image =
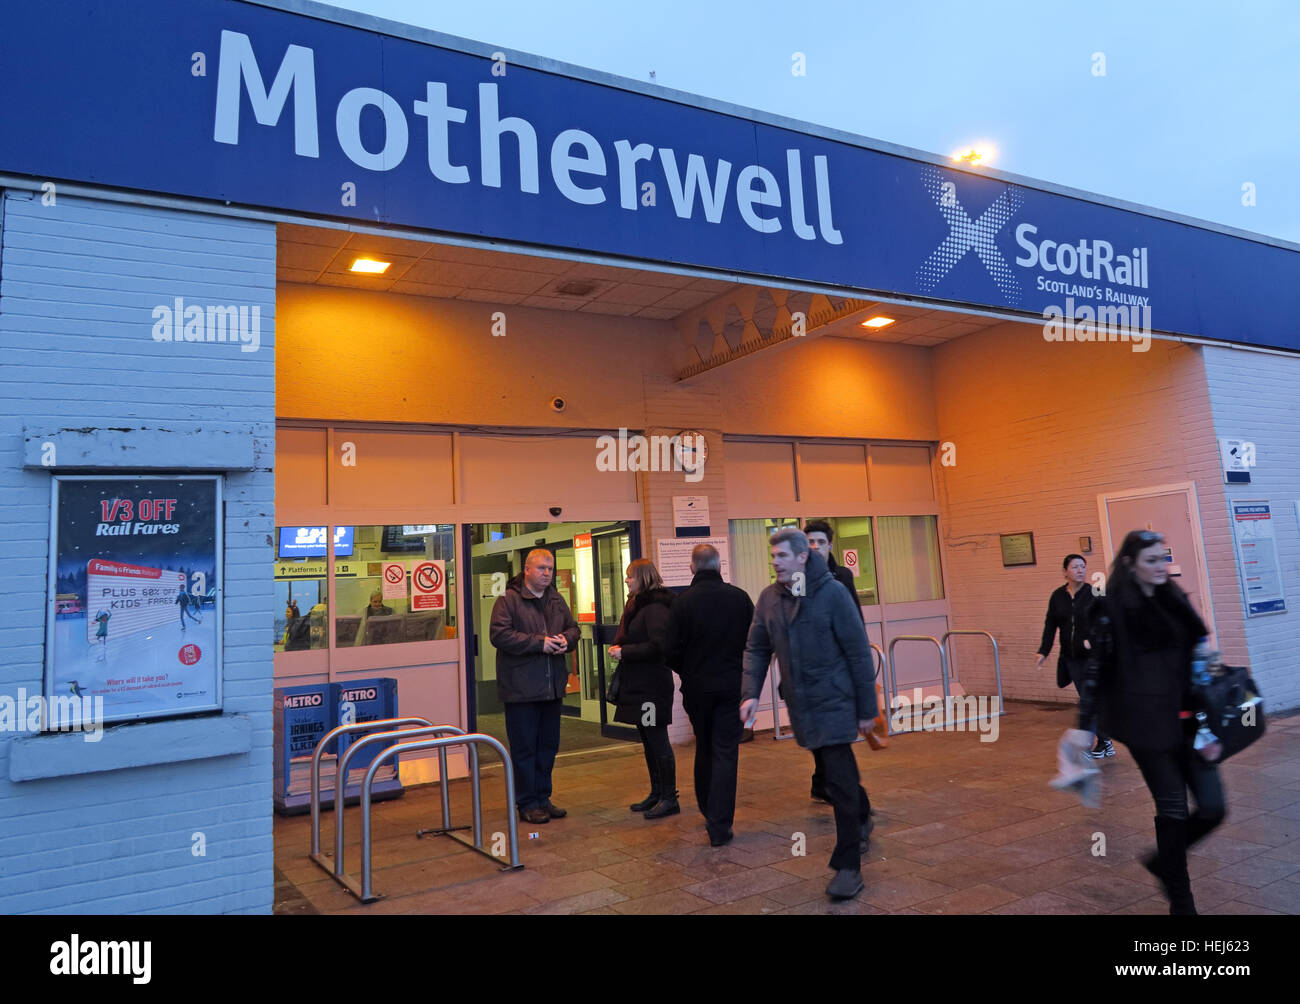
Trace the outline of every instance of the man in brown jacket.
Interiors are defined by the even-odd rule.
[[[508,583],[505,593],[496,600],[490,622],[490,639],[497,651],[497,682],[499,696],[504,705],[507,735],[515,781],[517,810],[524,821],[536,824],[563,817],[568,813],[551,802],[552,770],[559,749],[561,706],[569,674],[565,655],[575,647],[581,633],[565,600],[552,585],[555,563],[551,551],[539,548],[528,553],[523,572]]]

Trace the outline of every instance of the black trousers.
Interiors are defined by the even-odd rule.
[[[819,797],[827,797],[825,769],[821,750],[813,750],[815,768],[811,782],[811,791]],[[869,798],[863,786],[859,785],[859,811],[860,821],[865,824],[871,812],[871,806]]]
[[[515,783],[515,801],[518,808],[525,811],[545,805],[550,799],[552,788],[551,777],[560,742],[561,698],[548,701],[505,704],[505,720]]]
[[[1190,788],[1196,803],[1195,813],[1191,817],[1195,825],[1189,828],[1188,845],[1204,836],[1226,817],[1226,799],[1217,765],[1205,761],[1193,748],[1193,736],[1188,735],[1179,749],[1158,751],[1130,748],[1131,753],[1141,772],[1154,801],[1157,815],[1174,819],[1189,820],[1187,793]]]
[[[1081,686],[1086,670],[1086,659],[1065,659],[1066,667],[1077,693],[1081,693]],[[1090,725],[1095,731],[1099,745],[1109,738],[1101,728],[1099,721],[1093,721]]]
[[[738,747],[743,729],[739,716],[740,694],[715,695],[701,694],[684,697],[684,706],[692,725],[696,740],[694,760],[694,781],[697,806],[704,817],[709,838],[723,838],[732,828],[735,811],[738,765]]]
[[[852,743],[821,747],[814,752],[824,772],[826,793],[833,806],[837,835],[837,843],[829,863],[832,869],[860,870],[860,842],[865,818],[864,805],[865,793],[860,784],[860,777]]]

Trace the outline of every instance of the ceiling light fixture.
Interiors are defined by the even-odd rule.
[[[895,323],[895,319],[881,315],[877,315],[865,321],[861,322],[861,326],[876,329],[882,328],[891,324]]]
[[[352,272],[371,274],[382,274],[386,272],[392,263],[368,258],[357,258],[350,267]]]

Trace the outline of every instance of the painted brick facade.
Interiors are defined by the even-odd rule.
[[[1257,461],[1250,485],[1220,485],[1217,519],[1222,523],[1224,542],[1233,545],[1226,500],[1266,498],[1272,503],[1272,519],[1288,609],[1285,614],[1271,614],[1244,619],[1251,666],[1270,708],[1293,708],[1300,705],[1300,671],[1297,667],[1296,651],[1300,636],[1300,531],[1295,503],[1300,497],[1300,401],[1296,398],[1300,379],[1300,357],[1207,347],[1203,351],[1216,437],[1245,439],[1256,443]],[[1234,578],[1238,607],[1243,603],[1240,586]]]
[[[1132,352],[1126,344],[1047,343],[1038,327],[1007,324],[962,338],[935,349],[935,391],[941,438],[956,445],[956,465],[938,468],[947,570],[954,625],[990,629],[999,641],[1004,688],[1007,698],[1073,702],[1074,689],[1058,690],[1055,684],[1055,649],[1040,671],[1034,668],[1048,594],[1061,583],[1061,556],[1077,550],[1079,536],[1092,537],[1089,573],[1107,568],[1111,555],[1103,554],[1097,496],[1102,493],[1192,481],[1196,485],[1218,642],[1228,661],[1247,660],[1246,636],[1226,513],[1205,367],[1199,347],[1156,341],[1145,354]],[[1034,530],[1038,561],[1033,567],[1002,568],[998,534]],[[963,658],[962,677],[978,691],[992,686],[991,659],[973,653]]]
[[[39,693],[42,688],[50,485],[48,471],[23,468],[23,428],[184,428],[196,465],[204,455],[205,437],[238,427],[252,436],[255,468],[225,479],[224,624],[224,714],[252,722],[252,749],[246,753],[13,783],[9,779],[11,741],[40,742],[28,736],[0,733],[0,913],[81,912],[270,913],[273,893],[271,811],[271,579],[267,573],[273,520],[275,232],[270,224],[63,197],[46,206],[38,193],[8,192],[5,197],[0,265],[0,349],[5,359],[0,437],[0,578],[6,594],[0,606],[0,694]],[[237,343],[157,343],[152,336],[154,305],[170,305],[178,295],[190,303],[257,305],[261,311],[261,350],[243,353]],[[196,832],[206,839],[206,855],[192,854]]]

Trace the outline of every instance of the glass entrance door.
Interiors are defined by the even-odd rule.
[[[627,567],[634,558],[630,534],[625,527],[591,533],[593,580],[596,584],[595,597],[596,618],[593,631],[595,680],[597,689],[594,695],[598,700],[602,735],[614,738],[637,739],[635,728],[612,723],[616,707],[605,700],[609,680],[617,664],[609,658],[608,649],[613,644],[627,599],[625,576]]]
[[[605,654],[617,628],[625,598],[624,576],[627,565],[639,552],[639,530],[634,522],[465,524],[464,545],[471,573],[464,580],[466,612],[469,618],[467,681],[472,691],[471,727],[505,741],[504,705],[500,702],[496,682],[496,651],[490,641],[490,618],[497,599],[522,574],[527,553],[534,549],[546,549],[555,560],[554,586],[571,609],[581,631],[578,643],[566,657],[567,679],[562,705],[561,752],[576,752],[635,737],[635,731],[608,725],[614,710],[603,702],[606,674],[614,668]]]

